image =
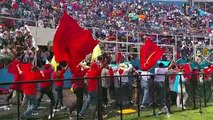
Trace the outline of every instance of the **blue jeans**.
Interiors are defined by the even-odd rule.
[[[55,105],[54,109],[57,109],[60,105],[60,107],[63,106],[63,87],[59,86],[55,86],[55,90],[57,94],[56,96]]]
[[[27,110],[23,113],[23,117],[29,118],[32,114],[33,112],[37,107],[37,102],[38,104],[37,100],[37,96],[35,95],[26,95],[26,99],[27,103],[28,107],[27,105]]]
[[[98,96],[96,91],[92,91],[94,92],[90,92],[89,91],[88,96],[85,102],[85,103],[82,108],[82,109],[79,114],[82,115],[86,114],[85,113],[88,109],[91,103],[92,105],[94,102],[97,107],[98,100]]]
[[[141,87],[143,95],[143,100],[142,98],[141,104],[144,105],[148,103],[149,103],[149,86],[148,81],[141,80]]]

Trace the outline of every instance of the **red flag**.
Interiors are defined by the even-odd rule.
[[[146,39],[146,40],[143,46],[141,46],[140,51],[140,63],[141,69],[146,71],[152,68],[162,56],[164,54],[165,50],[162,49],[151,41],[151,39]]]
[[[206,81],[210,80],[212,75],[211,76],[212,71],[212,67],[210,66],[208,67],[203,70],[204,76],[204,80],[208,80]]]
[[[117,55],[116,62],[118,65],[120,63],[122,56],[123,55],[119,52]]]
[[[191,67],[189,63],[188,63],[184,65],[179,65],[179,69],[180,68],[184,70],[184,75],[185,79],[190,80],[191,76],[190,78],[191,75],[190,75],[192,71],[191,72]]]
[[[66,61],[68,63],[71,70],[74,74],[76,66],[87,56],[85,55],[87,55],[92,52],[94,47],[100,42],[98,41],[93,39],[92,35],[91,35],[90,31],[80,27],[77,22],[76,20],[75,20],[71,17],[65,12],[64,13],[60,21],[59,27],[55,34],[53,44],[53,48],[55,56],[55,60],[58,62]]]

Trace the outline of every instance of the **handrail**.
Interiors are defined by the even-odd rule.
[[[0,83],[0,86],[3,85],[17,84],[32,83],[48,82],[64,81],[79,80],[92,79],[107,78],[111,77],[113,76],[99,76],[95,77],[88,77],[78,78],[62,79],[51,79],[41,80],[25,81],[26,80],[22,81],[10,82]],[[166,76],[177,75],[193,75],[191,74],[148,74],[146,75],[114,75],[113,77],[118,78],[118,77],[122,77],[137,76],[154,76],[159,75],[163,76],[168,75]],[[203,74],[203,72],[200,72],[196,74],[192,74],[195,75],[201,75],[199,74],[208,75],[213,75],[211,74]]]

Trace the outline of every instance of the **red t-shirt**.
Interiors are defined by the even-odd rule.
[[[60,81],[55,81],[54,84],[56,86],[63,87],[64,85],[64,80],[63,82],[64,76],[64,74],[66,70],[64,69],[58,72],[59,73],[57,76],[57,72],[55,72],[53,73],[53,77],[51,78],[56,79],[63,79]]]
[[[53,71],[53,69],[48,69],[50,70],[43,70],[44,77],[42,77],[42,80],[50,80],[51,79],[51,75]],[[41,82],[40,84],[40,88],[43,88],[41,89],[46,88],[51,86],[51,82]]]
[[[113,85],[114,83],[114,72],[112,68],[110,68],[109,71],[110,80],[110,84]]]
[[[22,80],[27,82],[29,81],[33,81],[41,79],[40,72],[38,71],[34,72],[30,71],[31,72],[27,71],[23,71],[22,76]],[[23,84],[22,85],[22,89],[24,93],[24,94],[29,95],[36,95],[37,93],[37,83],[25,83]]]
[[[81,88],[85,87],[84,86],[84,80],[83,79],[79,79],[77,80],[72,80],[71,83],[74,89]],[[87,72],[89,70],[87,69],[83,69],[85,70],[80,70],[74,74],[72,75],[72,79],[77,78],[83,78]]]
[[[99,77],[101,74],[101,69],[102,68],[98,67],[99,66],[95,63],[91,65],[91,69],[88,71],[87,76],[89,78],[95,77]],[[98,89],[98,79],[94,79],[96,78],[92,79],[88,79],[88,92],[91,92],[99,90]]]
[[[8,68],[8,72],[13,74],[14,76],[14,82],[20,81],[20,76],[18,70],[16,66],[18,65],[16,64],[20,64],[20,61],[19,60],[16,60],[12,61]],[[20,90],[21,88],[20,84],[12,84],[11,87],[11,89]]]

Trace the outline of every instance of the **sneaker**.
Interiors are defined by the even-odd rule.
[[[158,114],[167,113],[169,113],[166,111],[168,111],[166,106],[164,106]]]
[[[39,114],[38,112],[31,113],[33,114],[31,115],[35,116]]]
[[[59,109],[53,109],[53,112],[59,112],[61,110]]]
[[[139,105],[135,104],[132,106],[136,107]]]
[[[55,115],[53,112],[52,114],[52,118],[51,115],[48,116],[48,120],[49,119],[53,118]]]
[[[60,109],[63,110],[67,108],[65,106],[61,106]]]
[[[84,115],[79,114],[79,118],[82,119],[86,118],[85,117]]]
[[[147,108],[143,105],[139,106],[142,108]]]
[[[107,108],[107,105],[103,105],[104,108]]]
[[[9,111],[10,109],[10,107],[6,105],[5,106],[1,106],[0,109],[3,109],[5,111]]]

